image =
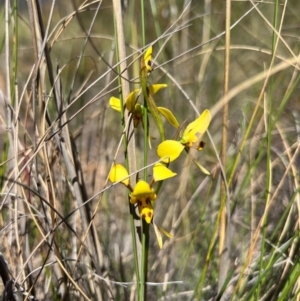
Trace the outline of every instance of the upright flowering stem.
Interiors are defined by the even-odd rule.
[[[142,299],[146,299],[147,287],[146,282],[147,282],[148,260],[149,238],[149,224],[144,220],[146,219],[141,219],[142,221],[142,247],[141,270],[141,276],[140,297],[142,297]],[[144,166],[147,166],[148,162],[148,139],[149,135],[148,128],[148,117],[147,106],[145,102],[143,110],[143,121],[145,130],[144,131]],[[144,169],[144,181],[147,181],[147,169]]]
[[[125,40],[124,36],[123,23],[122,13],[121,2],[117,0],[114,0],[113,3],[115,18],[117,42],[117,49],[118,57],[120,64],[118,72],[124,76],[121,78],[122,92],[122,99],[125,100],[129,93],[129,82],[125,79],[129,78],[127,70],[125,44]],[[134,262],[136,278],[138,285],[140,282],[139,266],[137,249],[136,238],[135,225],[133,216],[135,212],[134,206],[129,201],[130,218],[130,222],[132,238],[133,246]],[[136,172],[135,149],[135,138],[133,134],[132,137],[127,144],[127,136],[124,140],[125,146],[125,153],[127,154],[126,161],[127,167],[130,172]],[[129,121],[129,118],[127,114],[122,114],[122,118],[124,117],[126,125]],[[129,125],[128,131],[129,135],[133,130],[133,126]],[[139,301],[143,300],[140,297]],[[124,124],[123,130],[125,128]]]
[[[137,169],[132,169],[129,163],[130,159],[136,164],[136,157],[130,153],[129,142],[125,136],[124,143],[126,152],[129,157],[126,156],[126,167],[116,162],[112,167],[109,176],[110,181],[114,183],[121,183],[126,186],[129,191],[129,208],[131,215],[131,221],[133,240],[133,249],[135,262],[138,297],[139,301],[146,299],[147,291],[147,282],[150,223],[153,227],[160,250],[163,245],[162,234],[170,238],[173,236],[153,221],[154,211],[153,203],[157,198],[157,194],[153,186],[155,185],[158,192],[162,182],[177,175],[167,167],[168,163],[177,158],[180,153],[174,153],[173,149],[174,143],[177,144],[177,149],[181,152],[184,148],[195,147],[200,150],[204,144],[201,140],[201,136],[205,131],[210,120],[210,112],[207,110],[197,119],[188,126],[180,141],[164,141],[164,130],[161,115],[173,126],[178,130],[179,124],[174,115],[169,109],[162,107],[157,107],[152,96],[161,89],[166,87],[166,84],[158,84],[148,85],[148,77],[152,70],[152,47],[148,47],[141,59],[140,72],[140,88],[124,94],[123,81],[121,99],[112,96],[109,101],[111,108],[116,111],[121,112],[122,120],[125,119],[124,131],[129,123],[135,127],[139,125],[143,126],[144,132],[144,167],[148,165],[148,148],[151,148],[149,128],[149,114],[155,123],[159,132],[162,142],[157,152],[162,158],[161,162],[157,162],[153,165],[152,178],[148,184],[148,169],[144,168],[143,179],[137,181],[129,174]],[[134,223],[135,209],[138,209],[141,220],[140,235],[142,247],[141,256],[137,256],[137,248]],[[128,131],[132,141],[135,134],[128,129],[122,133],[126,135]],[[140,94],[144,101],[143,105],[138,102]],[[125,74],[121,65],[119,72]],[[117,59],[122,60],[123,56],[119,55]],[[163,161],[167,159],[167,163]]]
[[[142,254],[141,273],[141,288],[140,292],[141,296],[143,296],[142,300],[146,300],[147,288],[147,280],[148,264],[148,260],[149,240],[149,230],[150,224],[149,224],[144,220],[146,219],[142,219]]]
[[[144,47],[145,45],[146,42],[145,41],[145,13],[144,4],[144,0],[141,0],[141,15],[142,31],[142,42]]]

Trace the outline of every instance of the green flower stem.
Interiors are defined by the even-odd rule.
[[[144,220],[146,219],[141,219],[142,221],[142,247],[141,270],[141,274],[140,272],[141,278],[140,277],[141,281],[139,288],[139,300],[144,300],[146,299],[147,287],[146,283],[147,281],[148,259],[149,241],[149,224]],[[144,135],[144,166],[147,166],[148,158],[148,139],[149,135],[148,118],[148,113],[147,108],[145,105],[143,108],[143,113]],[[147,170],[145,167],[144,172],[144,180],[147,181]]]
[[[147,270],[148,259],[149,239],[149,226],[144,219],[140,219],[142,220],[142,248],[141,271],[141,284],[139,287],[139,300],[146,300],[146,294]],[[145,103],[143,110],[144,135],[144,166],[147,166],[148,158],[148,139],[149,135],[148,120],[147,104]],[[141,0],[141,12],[142,34],[142,43],[144,47],[146,43],[145,32],[145,15],[144,0]],[[146,91],[147,81],[147,76],[144,82],[142,80],[142,87],[144,98],[146,97],[144,92]],[[144,169],[144,180],[147,181],[147,169]],[[143,61],[143,56],[142,59]],[[146,103],[146,99],[145,100]]]
[[[144,0],[141,0],[141,15],[142,31],[142,43],[144,47],[146,43],[145,40],[145,20],[144,5]]]
[[[115,30],[116,40],[117,48],[116,46],[117,59],[120,63],[118,66],[118,73],[123,75],[123,78],[119,77],[119,85],[122,84],[122,93],[119,93],[123,104],[123,102],[129,94],[129,84],[126,78],[129,78],[127,70],[125,44],[122,16],[121,1],[115,0],[113,2],[115,18]],[[140,284],[139,261],[137,249],[136,236],[134,217],[135,210],[134,206],[130,203],[128,198],[129,205],[130,217],[130,223],[132,238],[133,247],[134,265],[137,283]],[[124,139],[124,146],[126,165],[128,171],[132,172],[136,171],[135,150],[135,140],[133,135],[130,140]],[[123,130],[125,129],[125,124],[129,123],[129,117],[126,115],[125,117],[123,105],[121,105],[121,114],[122,118]],[[133,129],[133,125],[129,125],[128,130],[129,136]],[[137,299],[140,301],[143,299],[139,298]],[[125,119],[125,123],[123,122]]]
[[[147,283],[146,285],[147,280],[148,262],[149,239],[149,231],[150,225],[144,220],[146,219],[141,219],[142,221],[142,258],[141,271],[141,275],[140,279],[141,279],[139,294],[139,300],[146,300],[147,288]]]

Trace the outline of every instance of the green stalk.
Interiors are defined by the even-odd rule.
[[[146,219],[142,219],[142,249],[141,270],[141,280],[139,292],[139,300],[146,300],[147,290],[147,286],[148,266],[148,261],[149,241],[150,237],[149,233],[150,225],[144,220]]]
[[[137,248],[137,241],[135,227],[134,219],[135,211],[134,205],[130,203],[129,198],[128,200],[130,216],[130,224],[132,239],[133,247],[134,267],[136,276],[136,280],[139,290],[140,277],[139,268],[139,264]],[[132,155],[128,153],[129,150],[127,137],[125,129],[125,124],[124,120],[125,120],[124,108],[121,104],[121,121],[123,128],[124,133],[125,131],[125,139],[123,139],[124,143],[125,161],[126,166],[127,170],[131,172],[130,167],[129,156]],[[119,46],[120,48],[119,41],[120,41],[118,35],[122,35],[122,32],[118,32],[116,24],[116,20],[115,18],[114,27],[115,36],[116,44],[116,55],[117,61],[121,61],[120,59]],[[121,9],[119,1],[114,1],[116,12],[116,18],[121,16]],[[119,92],[121,102],[123,105],[123,95],[124,91],[120,87]],[[122,84],[122,79],[120,76],[118,79],[119,86],[123,85]],[[118,73],[121,74],[121,67],[119,63],[118,68]],[[130,136],[130,127],[128,127],[129,134]],[[142,301],[142,299],[138,298],[139,301]]]
[[[147,284],[148,261],[149,239],[149,225],[143,218],[142,221],[142,246],[141,269],[141,283],[139,293],[140,300],[146,300],[147,290]],[[148,140],[149,134],[148,117],[148,113],[146,100],[144,95],[143,119],[144,131],[144,166],[147,166],[148,162]],[[147,183],[147,170],[145,167],[144,172],[144,179]],[[147,78],[146,80],[146,86],[147,84]],[[143,61],[143,56],[142,59]]]
[[[0,22],[4,22],[2,21],[5,20],[5,6],[3,5],[1,10],[0,11]],[[0,41],[0,51],[2,54],[3,49],[5,45],[5,35],[3,35]]]
[[[296,285],[297,281],[299,281],[300,273],[300,262],[298,259],[292,267],[289,273],[289,275],[285,282],[280,295],[277,301],[281,301],[290,300],[294,301],[298,300],[299,295],[300,293],[299,286]],[[294,296],[293,299],[289,299],[292,293],[292,291],[296,288],[294,287],[298,287],[298,290],[294,292]]]
[[[141,0],[141,15],[142,31],[142,40],[143,48],[146,44],[145,37],[145,21],[144,6],[144,0]]]
[[[147,286],[148,262],[149,238],[149,224],[142,218],[142,246],[141,269],[141,283],[139,287],[139,300],[146,300],[147,290]],[[144,67],[144,60],[143,55],[141,59],[142,64],[140,72],[141,72],[141,82],[142,90],[144,98],[143,119],[144,129],[144,166],[147,166],[148,158],[148,139],[149,135],[148,118],[148,112],[147,108],[149,103],[147,100],[147,73],[144,72],[145,68]],[[144,48],[146,43],[145,34],[145,19],[144,0],[141,0],[141,12],[142,34],[142,43]],[[147,169],[144,169],[144,180],[147,181]]]
[[[142,239],[142,245],[141,268],[140,279],[141,281],[139,287],[139,300],[146,300],[147,287],[146,282],[147,282],[148,260],[149,238],[149,226],[145,220],[141,218],[142,224],[142,231],[141,235]],[[146,106],[144,106],[143,109],[143,113],[144,135],[144,166],[147,166],[148,158],[148,112]],[[144,181],[147,181],[147,170],[145,167],[144,172]]]
[[[162,33],[158,20],[158,14],[157,10],[156,3],[154,0],[150,0],[151,9],[152,13],[153,21],[154,21],[154,25],[157,37],[159,37],[163,34]],[[162,47],[162,42],[160,39],[158,42],[160,47],[161,45]]]

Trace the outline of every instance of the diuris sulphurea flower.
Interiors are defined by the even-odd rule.
[[[137,127],[143,117],[142,108],[143,106],[137,102],[140,92],[140,88],[139,88],[132,91],[127,97],[125,102],[125,106],[127,110],[131,113],[134,124],[134,127]],[[177,120],[173,114],[170,110],[164,107],[157,107],[160,114],[164,116],[169,123],[176,128],[179,128],[179,124]],[[115,97],[111,97],[109,103],[111,108],[121,113],[121,100]],[[147,87],[151,95],[156,94],[160,90],[167,87],[167,84],[154,84]]]
[[[148,74],[152,72],[153,71],[152,62],[152,46],[150,46],[145,52],[144,56],[143,57],[144,63],[146,68],[148,72]]]
[[[192,122],[187,126],[179,140],[180,141],[172,140],[166,140],[159,144],[157,150],[158,157],[162,159],[163,162],[168,163],[173,161],[178,158],[181,153],[184,149],[188,151],[191,147],[198,150],[202,150],[204,143],[201,139],[204,134],[207,130],[211,120],[211,115],[210,111],[206,109],[197,119]],[[197,162],[193,160],[196,164],[205,174],[209,174],[209,172]]]
[[[145,55],[141,57],[140,66],[140,80],[142,92],[144,97],[145,105],[150,112],[150,113],[159,132],[162,141],[164,141],[165,140],[164,129],[162,121],[161,116],[154,100],[153,96],[150,92],[147,85],[148,81],[148,77],[150,73],[153,69],[152,68],[152,46],[151,46],[146,50]]]
[[[165,139],[164,129],[161,117],[162,114],[166,118],[169,123],[178,129],[179,125],[174,115],[169,109],[162,107],[157,106],[153,97],[160,89],[167,87],[167,84],[160,84],[148,85],[148,78],[149,74],[153,71],[152,62],[152,46],[150,46],[145,52],[140,61],[140,88],[136,89],[129,93],[125,101],[125,106],[127,110],[130,114],[135,128],[143,120],[143,115],[145,111],[150,113],[159,132],[162,141],[166,140]],[[121,112],[122,106],[121,100],[115,97],[110,97],[110,106],[115,110]],[[144,100],[143,104],[138,103],[138,97],[142,94]],[[150,149],[151,147],[149,131],[149,123],[146,129],[149,140]],[[142,124],[144,128],[144,124],[142,123]],[[146,110],[143,109],[146,107]]]
[[[149,224],[152,222],[154,210],[153,209],[151,201],[155,201],[157,196],[154,191],[147,182],[146,182],[142,180],[138,181],[134,188],[132,193],[128,196],[130,196],[130,202],[133,204],[137,204],[138,206],[140,216],[145,219],[145,221]]]
[[[153,186],[156,182],[164,180],[175,176],[176,174],[169,169],[162,163],[156,163],[153,168],[153,179],[150,184],[143,180],[139,180],[133,188],[130,184],[129,175],[126,169],[123,165],[119,164],[114,164],[110,172],[109,177],[111,182],[115,183],[119,182],[125,185],[129,190],[130,204],[137,205],[140,215],[148,224],[152,223],[154,227],[160,249],[162,246],[162,238],[160,232],[171,238],[171,235],[153,222],[154,213],[154,209],[152,203],[157,199],[157,195],[154,190]]]

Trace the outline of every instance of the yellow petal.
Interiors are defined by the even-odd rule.
[[[131,197],[135,197],[138,198],[144,196],[148,196],[151,200],[155,200],[156,196],[153,189],[152,189],[148,183],[142,180],[140,180],[135,186],[133,191],[130,195]]]
[[[180,142],[172,140],[166,140],[164,141],[158,145],[157,152],[159,158],[163,159],[163,162],[168,163],[173,161],[178,158],[182,151],[183,151],[184,147]]]
[[[179,124],[177,120],[171,111],[163,107],[158,107],[159,112],[166,118],[168,122],[176,128],[178,129],[179,128]]]
[[[121,103],[120,99],[115,97],[111,97],[109,101],[110,107],[115,110],[119,112],[121,112]]]
[[[156,225],[159,231],[169,238],[170,238],[174,237],[168,232],[161,227],[157,225]]]
[[[206,131],[210,123],[211,119],[211,115],[210,111],[206,109],[198,118],[187,126],[181,138],[180,142],[184,144],[191,144],[200,141],[201,137]]]
[[[158,243],[160,250],[162,247],[162,242],[163,244],[162,237],[161,233],[162,233],[168,237],[171,238],[172,236],[171,234],[162,228],[158,226],[154,221],[153,224],[154,228]]]
[[[142,197],[144,198],[139,199],[137,203],[138,203],[138,207],[140,216],[145,219],[145,221],[149,224],[151,223],[153,216],[154,211],[152,206],[151,203],[151,202],[149,198]]]
[[[148,136],[148,140],[149,148],[152,149],[152,147],[151,138],[153,140],[157,138],[151,137],[149,134]]]
[[[167,84],[153,84],[155,85],[151,85],[148,87],[151,95],[153,95],[159,91],[160,89],[168,87],[167,86]]]
[[[163,164],[161,163],[156,163],[153,168],[153,177],[156,182],[159,181],[163,180],[176,176],[177,174],[172,172],[172,171]]]
[[[123,166],[120,164],[115,164],[112,168],[110,172],[109,177],[110,181],[114,183],[119,181],[127,186],[129,185],[129,182],[128,173],[124,166]]]
[[[150,46],[146,51],[144,55],[144,59],[146,68],[147,69],[149,73],[153,70],[152,67],[152,46]]]
[[[160,250],[162,247],[163,242],[162,240],[162,236],[156,224],[153,222],[153,224],[157,240]]]
[[[206,175],[210,175],[209,171],[202,166],[197,160],[193,159],[193,161],[200,170]]]
[[[134,109],[136,104],[136,98],[138,93],[140,89],[136,89],[133,91],[127,96],[126,101],[126,108],[129,112],[133,112]]]
[[[142,119],[143,118],[143,114],[141,105],[137,103],[135,106],[134,111],[132,112],[134,127],[136,128]]]

